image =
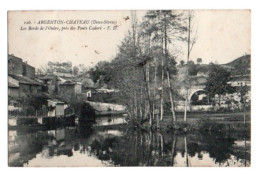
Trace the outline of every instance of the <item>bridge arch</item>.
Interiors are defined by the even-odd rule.
[[[204,92],[206,94],[208,93],[203,89],[191,89],[188,99],[189,102],[191,102],[192,96],[198,92]]]

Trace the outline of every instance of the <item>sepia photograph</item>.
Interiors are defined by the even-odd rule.
[[[165,10],[10,10],[7,15],[8,63],[8,100],[8,167],[15,167],[171,167],[251,167],[251,9],[222,10],[210,9],[205,10],[191,9]]]

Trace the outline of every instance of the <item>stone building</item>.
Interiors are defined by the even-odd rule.
[[[23,97],[31,95],[38,94],[40,91],[41,93],[41,84],[35,80],[25,76],[17,75],[9,75],[8,78],[8,91],[10,91],[10,96],[15,97]],[[17,88],[15,89],[14,90],[14,85]]]
[[[23,60],[22,59],[17,57],[13,55],[8,55],[8,74],[13,75],[21,75],[26,76],[30,78],[35,78],[35,68],[28,64],[26,63],[28,62],[23,62]]]
[[[11,97],[15,98],[19,97],[19,81],[15,79],[10,76],[8,76],[8,96]]]
[[[8,55],[8,96],[10,97],[14,97],[14,98],[26,96],[39,93],[41,90],[41,84],[37,81],[35,79],[35,68],[30,65],[29,65],[20,58],[13,55]]]
[[[59,85],[59,95],[76,95],[74,94],[82,93],[82,83],[78,82],[75,82],[67,81]]]
[[[56,117],[63,116],[65,115],[65,103],[61,101],[57,100],[48,100],[48,106],[49,110],[48,112],[48,116],[53,117],[58,116]]]
[[[60,78],[55,75],[41,75],[37,77],[41,82],[43,85],[43,89],[44,87],[43,91],[48,93],[49,94],[53,94],[57,91],[56,90],[58,91],[58,86],[61,82]]]

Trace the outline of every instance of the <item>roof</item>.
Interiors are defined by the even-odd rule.
[[[26,76],[18,75],[10,75],[10,76],[19,81],[20,84],[25,84],[36,85],[40,86],[41,84],[35,80],[30,78]]]
[[[70,81],[66,81],[63,83],[59,85],[75,85],[76,83],[77,82]]]
[[[39,79],[44,80],[51,80],[55,78],[55,76],[53,75],[46,75],[42,76],[38,76]]]
[[[57,79],[63,82],[69,81],[74,82],[75,82],[75,78],[69,77],[61,77],[57,76]]]
[[[15,88],[19,88],[19,81],[18,81],[10,76],[8,76],[8,87]]]
[[[78,82],[74,80],[67,80],[60,84],[61,85],[74,85],[78,84],[82,85],[82,83],[80,82]]]
[[[19,83],[18,85],[8,81],[8,87],[17,88],[19,88]]]
[[[56,104],[65,104],[65,102],[57,100],[58,99],[54,99],[50,100],[46,100],[49,102]]]

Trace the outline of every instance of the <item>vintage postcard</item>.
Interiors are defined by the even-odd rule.
[[[168,10],[118,11],[114,10],[106,11],[8,11],[8,166],[13,167],[100,167],[135,166],[210,167],[251,167],[251,161],[251,10]]]

